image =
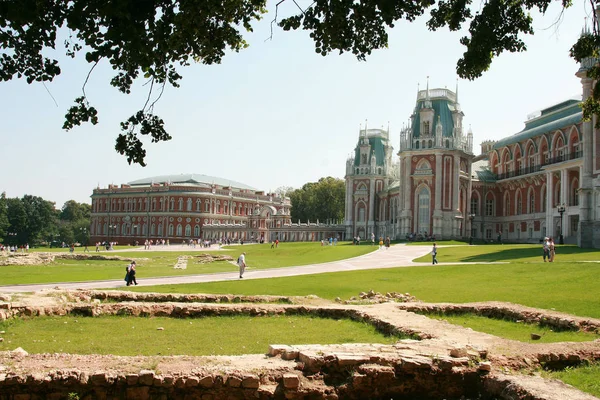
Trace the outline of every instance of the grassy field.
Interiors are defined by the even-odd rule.
[[[334,261],[363,255],[375,250],[377,246],[354,246],[349,243],[340,243],[336,246],[320,246],[320,243],[281,243],[277,249],[271,249],[269,244],[257,245],[232,246],[217,252],[215,246],[212,251],[189,251],[186,247],[182,247],[182,251],[132,251],[102,252],[101,254],[114,255],[139,259],[137,265],[138,277],[177,276],[237,271],[237,266],[229,262],[216,262],[208,264],[199,264],[189,259],[186,270],[173,268],[179,256],[185,255],[194,256],[200,253],[227,254],[236,259],[242,251],[246,252],[247,265],[253,269],[264,269],[304,265]],[[127,262],[123,261],[69,260],[58,260],[48,265],[28,266],[1,266],[0,285],[70,282],[123,279]]]
[[[537,324],[523,323],[518,323],[511,321],[495,319],[470,314],[452,315],[429,314],[428,317],[443,320],[453,324],[470,328],[476,331],[482,332],[509,339],[530,343],[576,342],[597,340],[600,336],[589,332],[559,331],[555,331],[546,326],[541,326]],[[536,333],[542,336],[540,340],[531,340],[531,333]]]
[[[256,295],[260,294],[279,295],[313,295],[332,300],[337,297],[347,299],[364,291],[372,290],[384,293],[393,291],[403,293],[408,292],[423,301],[460,303],[482,301],[506,301],[533,307],[556,310],[580,316],[600,318],[600,264],[594,263],[545,263],[530,264],[518,262],[507,264],[487,264],[434,266],[368,270],[321,274],[281,278],[175,285],[135,287],[129,290],[182,293],[207,293]]]
[[[551,378],[558,379],[579,389],[593,395],[593,396],[600,397],[600,363],[595,363],[590,365],[574,368],[570,368],[560,371],[543,371],[542,376],[546,378]]]
[[[520,244],[502,245],[476,245],[470,246],[463,243],[456,245],[445,247],[446,243],[440,242],[438,245],[438,251],[437,258],[440,263],[449,262],[465,262],[486,263],[490,262],[513,263],[517,262],[528,263],[543,263],[541,245],[524,245]],[[573,245],[557,245],[555,263],[566,263],[595,261],[600,263],[600,252],[596,249],[582,249]],[[431,256],[428,255],[414,260],[420,262],[431,262]]]
[[[41,317],[15,320],[0,323],[0,330],[6,331],[0,344],[0,351],[11,350],[20,346],[30,353],[50,353],[63,352],[75,354],[108,354],[128,356],[143,355],[224,355],[263,354],[267,352],[269,344],[284,343],[289,345],[318,343],[323,344],[346,343],[375,343],[390,344],[396,342],[400,337],[383,336],[371,325],[344,319],[339,320],[293,316],[251,317],[247,316],[215,317],[192,319],[128,317],[113,316],[105,317]]]

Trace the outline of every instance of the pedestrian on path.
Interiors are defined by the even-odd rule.
[[[431,253],[432,255],[432,264],[434,265],[438,263],[437,258],[437,247],[436,243],[433,243],[433,248]]]
[[[133,283],[136,285],[138,285],[136,278],[136,262],[132,261],[130,265],[128,266],[127,275],[127,286],[129,286]]]
[[[243,275],[245,271],[246,266],[245,259],[245,252],[244,252],[238,257],[237,262],[237,263],[239,267],[239,277],[240,279],[243,278]]]

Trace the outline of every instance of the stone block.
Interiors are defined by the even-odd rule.
[[[450,355],[451,357],[456,358],[467,357],[468,355],[468,350],[465,348],[453,348],[452,350],[451,348]]]
[[[126,379],[127,385],[132,386],[137,384],[139,380],[139,376],[136,374],[128,374],[126,377]]]
[[[260,380],[258,376],[254,375],[245,375],[242,380],[242,387],[252,389],[257,389],[260,385]]]
[[[152,385],[157,387],[161,387],[163,383],[163,380],[162,376],[154,376],[153,379]]]
[[[478,369],[479,371],[490,372],[492,368],[490,362],[480,362],[478,366]]]
[[[269,345],[269,350],[268,352],[269,356],[276,356],[284,353],[288,351],[292,351],[292,347],[287,345],[275,344],[271,344],[273,345]]]
[[[352,377],[352,385],[355,390],[361,390],[367,388],[371,386],[371,378],[366,375],[355,373]]]
[[[95,373],[90,376],[90,382],[94,385],[105,385],[107,382],[107,377],[105,373]]]
[[[197,387],[199,383],[200,379],[196,376],[191,376],[187,378],[185,384],[186,388],[195,387]]]
[[[144,385],[149,386],[153,385],[154,379],[154,372],[150,370],[141,370],[139,373],[139,381],[138,381],[140,385]]]
[[[295,349],[291,349],[291,350],[281,353],[281,358],[284,360],[295,360],[297,359],[299,355],[299,351]]]
[[[300,385],[300,381],[299,377],[295,374],[289,373],[284,373],[283,376],[283,386],[287,389],[297,389]]]
[[[185,387],[185,381],[186,381],[184,377],[179,377],[174,381],[174,385],[175,387],[180,389]]]
[[[234,388],[240,387],[242,383],[242,379],[238,378],[240,377],[230,376],[227,380],[227,385],[230,387],[236,387]]]
[[[199,381],[199,386],[206,388],[210,388],[214,386],[214,381],[213,377],[209,375],[210,376],[205,376],[200,378]]]
[[[370,361],[370,357],[366,355],[362,354],[337,354],[337,361],[338,365],[342,367],[353,366],[362,364],[366,363]]]

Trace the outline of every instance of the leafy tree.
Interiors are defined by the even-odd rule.
[[[22,244],[26,242],[27,236],[27,214],[24,206],[20,199],[16,198],[6,198],[7,210],[7,214],[9,225],[7,235],[5,238],[5,242],[12,245]]]
[[[65,221],[76,222],[82,220],[87,220],[89,225],[91,213],[91,205],[84,203],[79,203],[74,200],[70,200],[65,202],[61,210],[59,217],[61,221]]]
[[[92,72],[98,63],[108,62],[117,73],[109,83],[124,93],[130,93],[134,80],[142,77],[147,80],[148,96],[141,109],[121,124],[121,131],[116,140],[115,150],[126,156],[128,161],[145,165],[146,150],[140,138],[148,136],[153,143],[171,139],[164,126],[164,121],[153,113],[153,107],[167,84],[178,87],[181,77],[177,68],[195,62],[206,64],[220,63],[228,48],[236,52],[248,46],[242,36],[242,31],[252,31],[251,23],[260,19],[266,11],[266,0],[45,0],[5,0],[0,3],[0,79],[5,81],[23,77],[28,83],[51,81],[62,72],[58,61],[47,57],[47,48],[56,48],[58,28],[62,28],[70,33],[64,44],[66,54],[72,58],[83,52]],[[446,26],[454,32],[469,22],[468,35],[459,40],[467,49],[457,63],[457,72],[462,78],[475,79],[489,68],[493,59],[504,51],[519,52],[526,50],[522,37],[533,33],[531,9],[545,13],[552,0],[489,0],[481,3],[475,12],[470,0],[377,0],[343,1],[315,0],[305,9],[282,20],[279,24],[284,30],[301,29],[309,31],[318,53],[326,55],[334,51],[353,53],[359,60],[364,60],[373,50],[388,47],[388,30],[401,20],[413,21],[429,9],[431,17],[426,26],[433,31]],[[66,115],[63,128],[68,130],[85,122],[98,123],[98,111],[88,100],[84,89]],[[578,61],[597,56],[599,36],[594,15],[594,30],[573,46],[572,55]],[[584,110],[597,115],[600,110],[600,88],[595,88],[593,98]],[[571,0],[554,0],[566,8],[571,7]],[[598,77],[600,71],[592,69],[589,76]],[[594,8],[598,0],[588,0]]]
[[[24,242],[29,243],[38,243],[47,238],[49,234],[53,229],[56,223],[55,212],[55,203],[45,200],[41,197],[29,195],[24,195],[21,201],[23,204],[27,217],[27,229],[24,233]]]
[[[0,238],[5,238],[8,231],[9,224],[8,215],[6,193],[4,192],[0,194]]]
[[[301,189],[297,189],[288,194],[292,203],[291,214],[292,221],[307,221],[334,222],[343,218],[344,211],[345,195],[345,185],[343,180],[330,177],[322,178],[317,182],[307,183]]]

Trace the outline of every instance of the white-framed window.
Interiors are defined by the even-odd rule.
[[[185,236],[189,237],[190,235],[191,237],[191,227],[188,223],[188,225],[186,225],[185,230]]]
[[[176,235],[178,236],[182,236],[182,225],[180,224],[178,224],[176,230]]]
[[[486,200],[486,216],[494,216],[495,212],[495,208],[494,199],[490,199],[492,198]]]
[[[183,209],[183,199],[180,198],[178,201],[178,208],[181,212]]]
[[[175,205],[175,201],[172,197],[170,201],[170,211],[174,211]]]
[[[174,227],[173,224],[169,224],[168,230],[168,234],[169,236],[173,236],[174,231]]]
[[[199,225],[195,225],[194,228],[194,237],[199,237],[200,235],[200,227]]]
[[[419,191],[418,198],[418,233],[429,233],[430,221],[430,196],[428,188],[424,187]]]
[[[477,215],[481,214],[479,212],[479,199],[474,194],[471,198],[470,211],[471,214]]]
[[[187,211],[192,211],[192,200],[193,199],[189,198],[187,200]]]

